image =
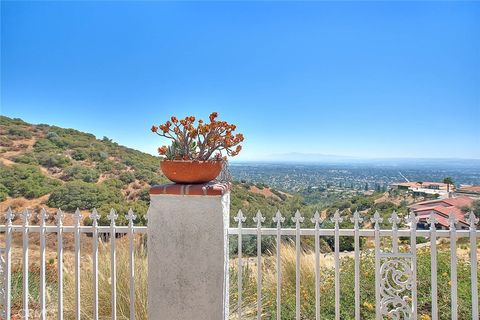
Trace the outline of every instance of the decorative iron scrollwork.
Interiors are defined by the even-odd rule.
[[[408,319],[412,319],[412,309],[410,303],[410,298],[413,282],[411,263],[411,258],[406,258],[394,257],[384,261],[380,270],[381,279],[380,284],[381,302],[381,314],[395,320]]]

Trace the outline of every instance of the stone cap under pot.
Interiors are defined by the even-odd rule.
[[[159,185],[152,186],[149,191],[150,195],[185,195],[208,196],[221,196],[229,192],[231,188],[231,184],[227,182],[207,182],[209,183],[197,184],[180,184],[174,183]]]

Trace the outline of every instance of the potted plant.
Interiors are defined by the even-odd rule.
[[[171,144],[162,146],[158,149],[159,155],[163,158],[160,164],[162,171],[167,178],[174,182],[186,184],[203,183],[208,182],[216,178],[219,174],[228,156],[235,156],[240,152],[242,148],[240,144],[244,139],[243,135],[239,133],[235,134],[236,126],[225,121],[219,121],[217,112],[212,112],[209,117],[210,122],[206,123],[201,119],[195,122],[196,118],[193,116],[188,116],[183,119],[179,120],[174,116],[168,121],[158,126],[153,125],[151,131],[162,137],[171,140]]]

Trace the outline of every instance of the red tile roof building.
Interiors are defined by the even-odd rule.
[[[418,216],[420,224],[428,224],[427,220],[432,213],[437,221],[437,228],[445,229],[449,228],[449,216],[454,214],[458,221],[457,229],[468,229],[469,226],[462,209],[469,207],[473,204],[474,199],[464,196],[452,198],[432,200],[416,203],[408,207]]]

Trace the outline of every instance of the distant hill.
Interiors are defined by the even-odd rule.
[[[107,224],[106,215],[112,207],[120,213],[119,224],[125,223],[123,216],[130,207],[140,216],[140,223],[145,223],[144,215],[147,210],[149,202],[148,190],[151,185],[168,182],[159,169],[159,158],[118,144],[107,138],[97,139],[94,135],[76,130],[43,124],[29,124],[20,119],[13,119],[1,115],[0,120],[0,210],[4,213],[9,206],[18,212],[26,208],[32,209],[37,212],[43,207],[52,214],[58,207],[67,212],[73,212],[78,206],[86,216],[88,211],[96,207],[102,216],[100,223]],[[251,211],[246,213],[252,215],[255,210],[261,209],[272,215],[275,210],[294,203],[293,197],[282,196],[283,194],[269,188],[261,189],[246,184],[234,183],[232,195],[232,216],[241,208]]]

